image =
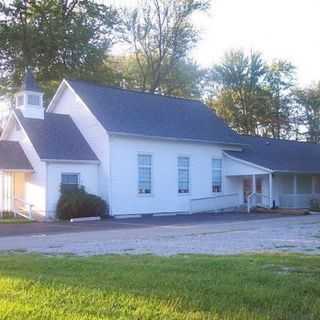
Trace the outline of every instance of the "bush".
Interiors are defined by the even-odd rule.
[[[57,205],[57,218],[63,220],[69,220],[73,218],[95,217],[98,216],[104,218],[108,213],[108,208],[107,204],[104,200],[97,196],[92,194],[88,193],[82,188],[75,190],[71,191],[67,191],[61,192],[61,195]]]
[[[310,202],[310,209],[313,211],[320,211],[320,200],[318,199],[312,199]]]

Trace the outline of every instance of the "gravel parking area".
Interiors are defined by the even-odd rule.
[[[214,219],[204,219],[183,220],[173,223],[163,223],[169,218],[158,218],[147,224],[144,220],[128,221],[113,221],[113,228],[102,227],[92,228],[83,228],[80,233],[76,228],[72,231],[66,232],[39,233],[0,237],[0,251],[20,250],[50,254],[100,255],[105,254],[141,254],[172,255],[186,253],[219,255],[226,254],[234,254],[254,252],[293,252],[309,254],[320,254],[320,215],[307,215],[309,216],[264,217],[266,218],[246,219],[228,218],[219,222]]]

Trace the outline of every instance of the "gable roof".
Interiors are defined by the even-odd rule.
[[[223,120],[217,117],[215,113],[199,101],[160,95],[99,85],[87,81],[69,80],[67,82],[109,133],[116,133],[170,139],[200,141],[212,143],[233,144],[240,144],[239,136],[225,124]]]
[[[20,110],[15,110],[15,113],[19,121],[26,132],[40,158],[46,160],[71,160],[94,161],[98,161],[97,157],[90,147],[89,145],[80,132],[69,115],[65,115],[50,113],[44,113],[44,119],[39,119],[25,118]]]
[[[31,72],[30,68],[27,68],[20,88],[20,91],[27,91],[42,92],[34,78],[32,71]]]
[[[0,169],[3,170],[33,170],[33,169],[22,148],[19,143],[20,142],[12,141],[7,141],[3,140],[1,141],[0,142]]]
[[[309,143],[286,140],[268,138],[252,136],[241,136],[244,145],[242,151],[226,151],[226,153],[241,160],[247,161],[268,169],[278,172],[290,172],[313,173],[320,172],[320,145]]]

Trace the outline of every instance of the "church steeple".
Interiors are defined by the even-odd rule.
[[[44,118],[43,97],[43,93],[35,80],[32,71],[28,68],[27,68],[19,91],[15,94],[16,100],[16,108],[20,110],[23,113],[24,117],[29,118],[42,119]]]

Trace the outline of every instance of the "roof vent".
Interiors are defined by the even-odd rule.
[[[270,141],[266,141],[266,145],[271,145],[271,142]]]

